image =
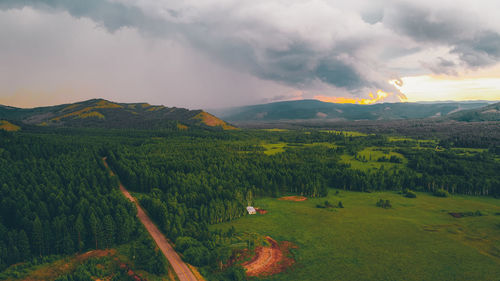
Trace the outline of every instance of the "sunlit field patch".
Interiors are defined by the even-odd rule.
[[[493,198],[462,196],[453,196],[449,198],[440,198],[424,193],[417,193],[417,198],[407,198],[395,192],[386,192],[364,193],[339,190],[338,195],[333,188],[326,198],[311,198],[299,204],[268,198],[259,199],[254,203],[270,211],[264,216],[246,216],[232,222],[212,226],[212,228],[226,229],[234,225],[237,232],[251,230],[261,235],[268,235],[280,241],[289,241],[299,246],[293,252],[297,262],[288,272],[269,277],[265,280],[496,280],[500,273],[500,216],[495,214],[500,213],[500,202]],[[485,216],[465,217],[459,219],[449,216],[448,212],[466,212],[480,210]],[[344,209],[324,209],[314,207],[326,200],[335,204],[342,200]],[[376,202],[382,198],[391,202],[392,209],[376,208]]]

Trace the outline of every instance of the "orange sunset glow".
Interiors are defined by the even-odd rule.
[[[335,97],[319,95],[314,96],[315,99],[325,102],[337,103],[341,103],[360,104],[367,105],[372,104],[383,101],[387,98],[393,96],[397,98],[401,102],[406,102],[407,98],[404,94],[400,93],[395,94],[386,92],[381,90],[378,90],[375,97],[373,93],[369,93],[369,98],[366,99],[362,98],[357,98]]]

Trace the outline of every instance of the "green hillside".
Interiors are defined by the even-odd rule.
[[[329,103],[316,100],[302,100],[298,101],[288,101],[226,109],[212,111],[218,116],[225,119],[236,122],[241,121],[256,121],[264,122],[268,121],[303,120],[343,120],[347,121],[358,120],[388,120],[432,118],[445,117],[449,115],[463,110],[480,108],[488,105],[488,102],[462,102],[440,103],[383,103],[370,105],[348,104]]]
[[[145,103],[118,103],[112,102],[102,99],[93,99],[85,101],[69,104],[26,109],[3,106],[0,107],[0,119],[9,120],[29,126],[74,127],[116,128],[131,129],[144,129],[175,128],[181,130],[189,129],[191,127],[231,129],[236,128],[212,115],[201,110],[190,110],[183,108],[159,106],[152,105]]]
[[[454,113],[449,118],[459,121],[473,122],[482,121],[500,121],[500,103],[496,103],[487,106],[476,109],[466,110]]]

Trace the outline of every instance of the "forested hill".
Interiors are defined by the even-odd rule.
[[[459,121],[473,122],[484,121],[500,121],[500,103],[496,103],[487,106],[476,109],[473,109],[456,112],[450,115],[450,118]]]
[[[168,128],[184,130],[194,127],[199,128],[213,128],[226,130],[237,129],[222,120],[202,110],[190,110],[183,108],[156,106],[145,103],[118,103],[112,102],[102,99],[92,99],[86,101],[69,104],[25,109],[6,106],[0,106],[0,120],[8,121],[20,127],[27,126],[75,127],[121,128],[132,129],[149,129]]]
[[[258,122],[296,120],[341,120],[345,121],[360,120],[394,120],[409,119],[440,118],[447,117],[464,110],[477,109],[490,105],[488,102],[454,102],[432,103],[382,103],[370,105],[348,104],[344,104],[324,102],[317,100],[300,100],[298,101],[287,101],[217,110],[211,111],[216,115],[229,121],[239,122],[243,121],[247,122],[252,121]]]

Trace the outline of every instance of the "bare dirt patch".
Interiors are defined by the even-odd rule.
[[[146,281],[146,279],[141,278],[141,276],[135,273],[129,266],[130,265],[124,264],[126,263],[121,263],[119,267],[122,271],[126,272],[130,279],[134,280],[135,281]],[[97,279],[96,281],[98,281]]]
[[[287,197],[282,197],[277,200],[295,201],[303,201],[307,200],[307,198],[303,196],[285,196]]]
[[[249,261],[243,263],[242,265],[246,270],[247,276],[267,276],[282,272],[287,268],[294,264],[295,260],[290,256],[289,249],[296,247],[291,243],[286,241],[279,243],[267,235],[266,239],[270,244],[270,246],[262,247],[264,246],[257,247],[255,251],[255,256]]]
[[[108,250],[95,250],[87,252],[82,254],[76,255],[68,259],[57,261],[50,265],[50,267],[43,267],[32,272],[26,277],[21,280],[25,281],[54,280],[58,276],[68,273],[75,269],[78,265],[90,258],[96,257],[113,256],[117,253],[115,249],[110,249]]]
[[[82,261],[86,260],[91,257],[98,257],[113,256],[116,254],[116,250],[114,249],[108,249],[106,250],[95,250],[89,251],[83,254],[77,255],[76,258],[77,261]]]
[[[268,211],[264,209],[256,208],[255,207],[256,212],[260,214],[264,214],[268,213]]]

